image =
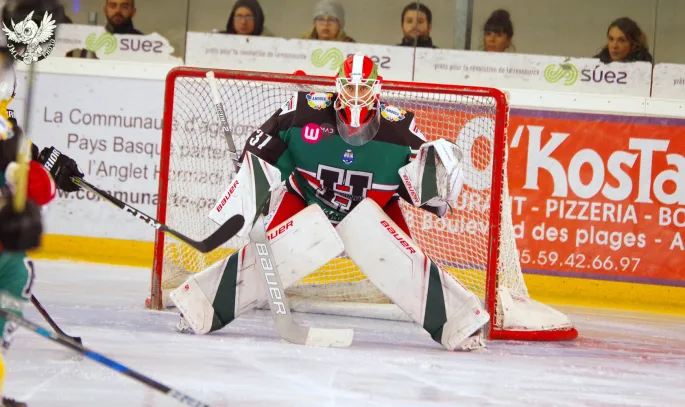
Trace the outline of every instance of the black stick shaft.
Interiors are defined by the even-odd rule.
[[[78,342],[80,344],[82,344],[82,339],[79,337],[74,337],[67,334],[62,330],[52,318],[35,296],[36,295],[31,295],[31,302],[42,316],[59,336]]]

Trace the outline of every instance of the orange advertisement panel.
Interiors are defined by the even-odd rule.
[[[516,239],[524,272],[679,286],[685,286],[685,151],[685,119],[672,119],[545,112],[514,109],[511,113],[508,134],[509,153],[508,172]]]

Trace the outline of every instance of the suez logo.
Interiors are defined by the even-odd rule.
[[[627,79],[628,73],[624,71],[614,71],[606,69],[599,69],[604,67],[600,66],[596,66],[593,70],[588,69],[584,69],[580,71],[581,77],[581,82],[589,82],[600,83],[604,82],[609,83],[623,84],[623,85],[627,84]]]
[[[390,56],[389,56],[388,56],[366,55],[371,59],[381,68],[388,69],[390,68],[391,58]],[[356,55],[352,53],[347,55],[347,58]]]
[[[94,52],[98,52],[104,47],[104,54],[108,55],[113,53],[118,50],[121,51],[144,52],[157,53],[163,53],[164,43],[158,40],[151,40],[139,37],[133,38],[124,37],[119,39],[109,32],[105,32],[96,38],[96,34],[90,34],[86,37],[85,44],[85,48],[89,51]]]
[[[346,54],[348,55],[344,58],[341,50],[337,48],[330,48],[328,49],[315,49],[311,55],[311,63],[315,66],[321,68],[327,67],[334,70],[337,70],[344,59],[348,58],[354,55],[354,53]],[[366,55],[371,59],[381,68],[386,69],[390,69],[391,57],[389,56]]]
[[[553,83],[561,82],[566,86],[571,86],[576,83],[579,77],[581,82],[603,83],[614,84],[614,83],[623,85],[627,84],[628,73],[624,71],[615,71],[610,69],[610,66],[605,64],[597,65],[592,69],[586,68],[579,71],[575,65],[570,63],[563,63],[561,64],[551,64],[546,67],[543,74],[546,81]]]
[[[381,224],[381,225],[385,227],[388,232],[407,250],[408,250],[410,254],[415,254],[416,250],[401,236],[399,234],[387,221],[383,220],[382,219]]]
[[[222,209],[226,206],[225,205],[228,201],[235,191],[240,182],[236,179],[229,189],[225,196],[224,196],[216,207],[216,209],[217,213],[221,213]]]

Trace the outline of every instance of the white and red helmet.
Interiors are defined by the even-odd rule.
[[[381,86],[381,79],[378,75],[378,66],[372,59],[359,53],[347,58],[342,64],[336,76],[336,84],[337,98],[334,106],[337,112],[339,134],[345,138],[362,132],[366,133],[362,139],[352,143],[354,144],[363,143],[373,138],[380,124],[378,108]]]

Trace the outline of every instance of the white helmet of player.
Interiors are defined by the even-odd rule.
[[[374,138],[380,126],[379,102],[381,85],[381,79],[378,75],[378,66],[371,58],[358,53],[347,58],[342,64],[336,76],[336,89],[338,94],[335,104],[338,132],[345,141],[352,145],[362,145]]]

